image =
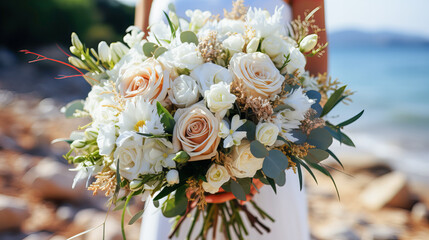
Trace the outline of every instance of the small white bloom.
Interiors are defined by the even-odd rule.
[[[126,45],[121,42],[113,42],[115,43],[111,43],[110,47],[111,51],[111,56],[112,56],[111,60],[115,63],[117,63],[122,57],[128,53],[129,49]]]
[[[105,41],[101,41],[98,45],[98,53],[99,57],[102,62],[110,62],[111,58],[111,50]]]
[[[199,51],[196,45],[192,43],[185,42],[169,50],[161,55],[158,59],[161,62],[168,68],[175,68],[180,71],[183,70],[189,70],[191,71],[200,65],[203,64],[203,60]]]
[[[85,64],[84,62],[83,64],[83,61],[76,57],[72,56],[71,55],[68,59],[69,62],[76,67],[79,68],[87,70],[89,70],[89,69]]]
[[[300,43],[300,48],[301,52],[308,52],[312,50],[317,44],[318,39],[318,35],[316,34],[311,34],[303,38]]]
[[[71,39],[72,45],[76,47],[79,51],[82,51],[83,49],[83,45],[79,38],[77,34],[73,32],[71,35]]]
[[[123,39],[126,44],[131,48],[132,48],[136,45],[140,45],[143,40],[143,38],[145,34],[139,27],[135,26],[129,26],[126,30],[127,34],[125,35]]]
[[[179,172],[177,170],[173,169],[167,172],[166,179],[168,184],[171,185],[178,184],[179,182]]]
[[[249,8],[246,19],[246,24],[255,30],[256,37],[263,38],[276,34],[279,35],[286,35],[286,31],[284,21],[282,15],[283,6],[279,7],[281,8],[276,7],[274,14],[272,16],[265,10],[254,8]]]
[[[149,173],[153,174],[158,173],[163,171],[163,168],[174,168],[177,166],[173,160],[175,154],[173,154],[173,147],[172,143],[167,140],[168,139],[160,138],[158,139],[145,139],[143,150],[143,160],[147,165],[142,169],[142,173]]]
[[[212,85],[222,82],[227,83],[227,84],[232,83],[233,79],[231,73],[225,68],[216,64],[210,63],[204,63],[193,70],[190,75],[193,78],[197,81],[199,89],[201,95],[204,95],[206,90],[209,90]]]
[[[232,108],[234,103],[236,99],[235,95],[230,93],[230,85],[226,83],[222,82],[221,82],[211,86],[210,89],[205,91],[205,95],[204,97],[207,103],[208,108],[218,116],[221,118],[223,118],[228,110]]]
[[[279,129],[275,124],[271,123],[263,123],[259,122],[256,128],[256,139],[263,144],[267,146],[270,146],[274,144],[277,139],[279,133]]]
[[[273,60],[277,67],[281,67],[284,63],[286,59],[287,56],[289,56],[289,61],[286,66],[286,67],[281,70],[282,75],[283,74],[287,74],[285,73],[291,74],[295,72],[295,71],[300,75],[304,73],[305,71],[306,59],[305,57],[298,48],[292,47],[289,50],[281,53],[276,57]]]
[[[228,123],[224,120],[220,123],[220,127],[219,136],[224,139],[223,146],[225,148],[229,148],[233,146],[234,145],[239,145],[241,144],[241,140],[247,135],[246,131],[237,131],[237,129],[243,125],[246,121],[245,119],[241,120],[238,114],[233,116],[231,123],[231,128],[229,128]]]
[[[118,128],[119,126],[119,133],[121,134],[126,131],[134,131],[144,133],[149,133],[157,135],[164,133],[164,127],[157,112],[156,105],[146,100],[142,96],[138,96],[126,102],[124,111],[119,115]]]
[[[112,152],[115,146],[116,136],[116,129],[115,125],[111,124],[102,124],[104,125],[100,125],[100,127],[97,139],[97,144],[99,148],[99,151],[100,155],[110,155]]]
[[[240,34],[235,34],[230,36],[222,42],[223,47],[229,51],[232,56],[235,53],[242,52],[243,48],[245,44],[245,41],[242,35]]]
[[[194,32],[201,28],[206,22],[210,17],[211,15],[212,14],[208,11],[206,11],[202,12],[201,10],[197,9],[193,11],[191,10],[186,10],[185,14],[190,18],[190,25],[189,29]]]
[[[203,186],[204,190],[208,192],[213,194],[219,191],[219,188],[226,182],[230,179],[228,172],[225,167],[220,165],[214,164],[212,164],[210,168],[208,170],[206,174],[206,176],[207,182],[203,182]]]
[[[253,177],[259,169],[261,169],[263,165],[264,158],[257,158],[253,156],[250,150],[250,141],[244,140],[242,144],[234,147],[232,153],[232,158],[233,160],[232,164],[233,168],[231,169],[233,176],[240,178]]]
[[[253,37],[247,45],[246,48],[246,52],[248,53],[252,53],[257,51],[259,45],[260,39],[255,37],[254,39]]]
[[[196,80],[189,76],[185,75],[181,75],[175,79],[170,85],[171,87],[168,92],[169,93],[169,97],[172,103],[179,107],[187,107],[199,101],[199,95],[198,86]]]
[[[289,52],[289,49],[295,46],[297,44],[292,44],[285,40],[281,37],[273,35],[269,36],[263,40],[261,44],[261,48],[262,52],[263,52],[270,56],[270,58],[274,58],[280,54],[284,54],[285,52]]]
[[[317,80],[318,78],[314,76],[311,76],[309,72],[307,70],[301,77],[302,81],[301,79],[302,87],[307,91],[312,90],[319,91],[319,86]]]

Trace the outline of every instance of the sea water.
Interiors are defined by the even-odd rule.
[[[361,119],[345,129],[356,143],[358,150],[369,152],[389,163],[395,168],[419,179],[429,180],[429,45],[376,45],[374,46],[332,46],[329,51],[329,72],[332,77],[337,78],[356,93],[352,96],[353,102],[348,106],[341,105],[328,116],[331,122],[338,123],[357,114],[364,108],[365,112]]]

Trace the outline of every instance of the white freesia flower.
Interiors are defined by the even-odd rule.
[[[262,52],[263,52],[270,56],[270,58],[274,58],[278,56],[280,54],[284,54],[284,53],[289,51],[289,49],[293,47],[297,44],[286,40],[279,36],[271,35],[273,36],[269,36],[263,40],[261,44],[261,48]]]
[[[119,115],[119,119],[118,124],[120,134],[127,131],[134,131],[144,133],[150,133],[155,135],[164,134],[164,127],[157,112],[155,103],[152,103],[140,96],[138,96],[126,102],[125,108],[123,112]]]
[[[199,51],[197,47],[194,43],[189,43],[185,42],[169,50],[161,55],[158,59],[161,62],[167,67],[173,69],[177,69],[180,73],[180,71],[187,70],[191,71],[200,65],[203,64],[203,60]]]
[[[189,76],[185,75],[181,75],[175,79],[170,84],[171,87],[168,92],[169,93],[169,97],[172,103],[179,107],[187,107],[199,101],[199,95],[198,86],[196,80]]]
[[[99,57],[102,62],[110,62],[111,58],[112,58],[111,53],[111,51],[109,47],[105,41],[101,41],[98,45],[98,53]]]
[[[114,124],[102,124],[104,125],[100,125],[97,140],[97,144],[99,148],[99,151],[100,155],[110,155],[112,152],[115,146],[116,138],[116,128]]]
[[[232,160],[233,158],[232,167],[232,174],[236,177],[240,178],[253,177],[259,169],[261,169],[263,164],[264,158],[257,158],[253,156],[250,150],[250,142],[246,140],[242,142],[242,144],[234,147],[232,153]]]
[[[240,34],[235,34],[230,36],[222,42],[223,47],[229,51],[232,56],[235,53],[242,52],[243,48],[245,44],[245,41],[242,35]]]
[[[173,154],[173,146],[171,142],[164,138],[159,138],[157,139],[145,139],[143,147],[143,161],[148,164],[146,168],[142,169],[142,173],[149,173],[153,174],[158,173],[163,171],[163,168],[174,168],[177,166],[173,160],[175,154]]]
[[[114,153],[114,157],[119,163],[119,172],[121,176],[129,180],[132,180],[138,177],[138,175],[144,173],[144,170],[149,169],[149,163],[143,160],[143,137],[134,132],[128,131],[123,133],[117,138],[116,143],[117,147]]]
[[[286,96],[288,97],[282,103],[290,107],[290,109],[285,109],[281,111],[276,114],[276,118],[274,118],[275,124],[281,128],[280,135],[284,138],[294,142],[298,139],[293,137],[290,133],[291,130],[299,128],[300,121],[304,120],[306,112],[311,108],[311,106],[314,102],[314,100],[309,99],[303,92],[302,88],[298,88]]]
[[[205,91],[205,93],[204,97],[207,103],[208,108],[213,112],[220,118],[223,118],[228,110],[231,109],[236,99],[235,95],[230,93],[230,85],[226,83],[222,82],[221,82],[211,86],[210,89]]]
[[[248,53],[252,53],[257,51],[260,41],[260,39],[255,37],[253,38],[249,41],[249,42],[246,47],[246,52]]]
[[[231,74],[227,69],[216,64],[210,63],[204,63],[193,70],[190,75],[193,78],[197,81],[199,89],[201,95],[204,95],[206,90],[209,90],[211,86],[217,83],[221,82],[228,83],[226,84],[232,83],[233,79]]]
[[[256,52],[254,53],[236,53],[231,59],[229,68],[235,79],[243,84],[245,88],[246,94],[256,97],[260,97],[264,99],[274,100],[275,98],[281,91],[284,78],[280,73],[271,60],[268,55],[260,52]]]
[[[318,39],[318,35],[316,34],[311,34],[303,38],[300,43],[300,50],[303,52],[308,52],[312,50],[317,44]]]
[[[260,142],[266,146],[272,146],[276,141],[279,133],[279,129],[275,124],[266,122],[267,123],[263,123],[259,122],[256,128],[256,139]]]
[[[127,34],[125,35],[123,39],[126,44],[131,48],[132,48],[136,45],[140,45],[143,40],[143,38],[145,34],[139,27],[135,26],[129,26],[126,30]]]
[[[304,73],[305,71],[306,59],[305,57],[298,48],[292,47],[287,50],[281,53],[276,57],[273,60],[277,67],[281,68],[286,60],[286,57],[289,56],[289,61],[286,66],[285,68],[281,69],[281,74],[287,74],[285,73],[291,74],[295,72],[295,71],[300,75]]]
[[[273,15],[272,16],[265,10],[254,8],[249,8],[246,19],[246,24],[256,31],[256,37],[260,38],[264,38],[273,35],[286,35],[286,31],[284,22],[281,11],[282,13],[283,6],[279,7],[281,8],[276,7]]]
[[[204,11],[204,12],[198,9],[197,9],[193,11],[191,10],[186,10],[185,15],[190,18],[190,25],[189,29],[194,32],[201,28],[206,22],[210,17],[211,15],[212,14],[208,11]]]
[[[208,170],[206,174],[206,176],[207,182],[203,182],[203,187],[205,191],[213,194],[219,191],[219,188],[226,182],[230,179],[228,172],[225,167],[217,164],[212,164],[210,168]]]
[[[166,179],[168,184],[171,185],[178,184],[179,182],[179,172],[177,170],[173,169],[171,170],[169,170],[166,175]]]
[[[115,63],[119,62],[119,61],[122,57],[128,53],[129,49],[126,45],[121,42],[115,42],[110,44],[111,54],[111,60]]]
[[[219,136],[224,139],[223,146],[225,148],[229,148],[233,146],[234,145],[240,145],[243,138],[246,137],[247,133],[246,131],[237,131],[237,129],[243,125],[246,121],[247,120],[241,119],[240,118],[238,114],[233,116],[231,123],[231,128],[229,128],[228,124],[225,120],[221,121],[220,126]]]

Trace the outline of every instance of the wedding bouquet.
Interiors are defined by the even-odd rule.
[[[304,19],[296,19],[286,28],[279,7],[272,15],[264,10],[244,7],[238,0],[230,13],[225,11],[225,17],[221,19],[207,11],[193,10],[185,11],[190,20],[178,18],[173,8],[165,14],[168,24],[161,22],[152,25],[147,36],[137,27],[129,27],[123,41],[109,44],[103,41],[98,46],[98,51],[83,44],[73,32],[68,66],[73,68],[93,87],[86,99],[72,102],[63,109],[66,117],[89,117],[92,121],[80,131],[73,132],[69,139],[62,139],[70,144],[70,151],[63,157],[76,166],[72,171],[77,171],[73,186],[81,179],[87,179],[87,187],[95,193],[102,190],[109,198],[109,204],[122,211],[122,230],[127,206],[133,197],[146,201],[151,198],[155,206],[160,208],[165,217],[177,218],[171,236],[177,233],[183,221],[192,215],[188,238],[192,236],[197,221],[202,221],[197,237],[205,239],[209,232],[222,232],[229,240],[234,233],[241,240],[247,232],[245,220],[260,233],[270,230],[261,219],[274,220],[251,199],[264,184],[275,189],[285,184],[285,171],[292,171],[298,175],[302,187],[302,169],[308,171],[314,179],[313,169],[333,178],[320,162],[331,156],[341,164],[329,147],[334,139],[353,147],[353,142],[342,132],[342,128],[358,119],[363,112],[344,122],[335,124],[323,119],[338,103],[346,100],[351,92],[325,75],[311,76],[306,70],[306,57],[322,54],[326,45],[318,44],[318,28],[314,25],[313,14],[317,9],[307,14]],[[142,216],[142,210],[130,219],[130,225]],[[36,61],[49,59],[38,54]]]

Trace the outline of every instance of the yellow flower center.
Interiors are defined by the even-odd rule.
[[[135,125],[134,128],[134,129],[137,133],[138,132],[140,128],[141,127],[145,125],[145,121],[143,120],[138,121]]]
[[[168,154],[167,153],[163,153],[163,157],[166,158],[168,157]]]
[[[231,135],[235,132],[231,129],[229,132],[230,135],[231,133]]]

